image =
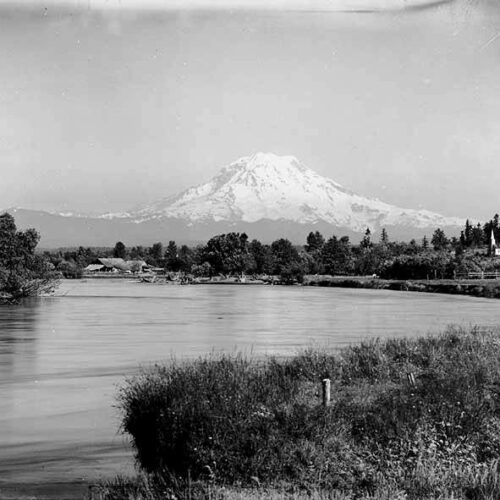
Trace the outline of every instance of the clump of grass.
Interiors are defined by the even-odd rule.
[[[102,495],[102,499],[134,498],[155,499],[152,495],[162,489],[182,498],[186,482],[203,486],[188,498],[216,498],[228,488],[254,487],[251,491],[269,490],[272,499],[285,491],[298,495],[328,495],[332,498],[469,498],[500,498],[499,466],[500,450],[500,341],[495,331],[450,329],[440,336],[367,342],[333,354],[310,349],[291,359],[256,362],[241,356],[211,356],[190,363],[156,367],[127,382],[120,392],[119,399],[123,415],[122,428],[131,436],[139,466],[146,472],[134,497]],[[319,396],[320,380],[326,377],[333,379],[333,403],[323,408]],[[407,373],[414,374],[415,383],[408,383]]]

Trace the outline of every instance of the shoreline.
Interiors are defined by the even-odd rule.
[[[415,292],[448,294],[453,295],[466,295],[474,297],[500,299],[500,280],[480,280],[448,280],[444,279],[438,280],[388,280],[379,278],[350,276],[334,277],[318,276],[317,278],[313,277],[308,277],[304,282],[304,286],[332,287],[345,288],[386,290]]]
[[[295,283],[295,286],[307,286],[364,289],[384,290],[447,294],[452,295],[465,295],[473,297],[500,299],[500,279],[460,279],[404,280],[375,278],[371,276],[351,276],[305,275],[303,283]],[[268,286],[278,285],[291,286],[280,282],[278,277],[268,281],[260,279],[241,281],[226,279],[211,280],[207,279],[185,283],[164,280],[161,276],[159,280],[148,281],[132,275],[123,275],[101,276],[83,276],[82,280],[101,280],[128,279],[140,283],[162,285],[197,285]]]

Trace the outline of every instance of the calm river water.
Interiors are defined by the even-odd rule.
[[[304,287],[242,286],[167,286],[137,283],[125,280],[64,281],[55,296],[31,300],[19,306],[0,306],[0,485],[12,482],[37,482],[90,480],[132,470],[132,456],[125,437],[119,434],[119,414],[114,406],[117,389],[126,377],[155,362],[168,362],[171,357],[192,357],[215,351],[241,351],[255,355],[271,354],[289,355],[308,345],[318,345],[333,349],[346,344],[378,336],[402,336],[436,332],[451,324],[500,326],[500,302],[493,300],[454,296],[386,291]]]

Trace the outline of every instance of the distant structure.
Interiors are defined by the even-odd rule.
[[[134,260],[126,261],[120,258],[98,258],[84,269],[86,272],[91,273],[107,272],[120,273],[139,273],[148,271],[150,266],[147,265],[145,261],[139,260]]]
[[[500,257],[500,246],[499,248],[496,242],[493,228],[491,229],[490,244],[490,255],[497,257]]]

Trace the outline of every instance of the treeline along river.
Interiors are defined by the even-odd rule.
[[[126,377],[155,362],[167,362],[174,356],[178,358],[194,357],[214,351],[241,352],[251,355],[292,355],[302,348],[311,345],[334,349],[346,344],[373,337],[410,336],[441,331],[449,324],[500,326],[500,309],[496,301],[471,297],[370,290],[302,287],[242,286],[182,286],[145,284],[124,280],[64,281],[55,296],[27,300],[19,306],[0,306],[0,486],[15,482],[40,482],[89,480],[131,470],[133,463],[131,453],[124,437],[119,434],[119,415],[114,407],[117,387]]]

